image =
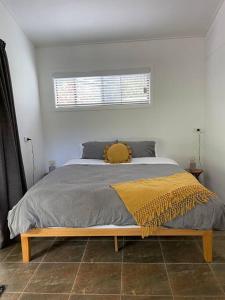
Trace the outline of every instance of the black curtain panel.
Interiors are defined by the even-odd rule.
[[[4,247],[9,241],[9,232],[7,224],[7,216],[8,212],[22,197],[27,190],[26,183],[20,147],[18,131],[16,119],[11,81],[8,61],[6,51],[5,49],[6,45],[4,41],[0,40],[0,248]]]

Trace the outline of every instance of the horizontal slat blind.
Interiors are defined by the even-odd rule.
[[[102,76],[77,77],[63,78],[54,78],[55,100],[56,108],[61,108],[81,106],[89,106],[131,104],[146,104],[150,103],[150,90],[151,86],[150,73],[142,73],[138,74],[134,74]]]

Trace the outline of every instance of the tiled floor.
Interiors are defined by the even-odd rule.
[[[120,253],[114,253],[114,246],[112,238],[101,238],[37,239],[32,240],[32,262],[24,265],[21,261],[20,243],[16,244],[0,251],[0,284],[6,285],[6,290],[0,299],[43,300],[146,300],[183,300],[204,300],[208,299],[225,300],[225,233],[214,233],[214,260],[212,264],[208,264],[203,261],[201,242],[198,238],[173,238],[169,237],[154,238],[142,240],[138,238],[120,238]]]

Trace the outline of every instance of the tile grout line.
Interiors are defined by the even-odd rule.
[[[34,276],[36,274],[45,258],[46,257],[49,250],[54,243],[56,239],[55,238],[51,244],[47,249],[45,254],[43,256],[40,262],[39,263],[39,264],[32,275],[31,276],[24,288],[21,293],[18,299],[19,300],[22,298],[24,292],[30,283]]]
[[[203,256],[203,251],[202,246],[200,246],[199,240],[195,240],[195,243],[197,247],[200,251],[202,256]],[[201,244],[203,244],[202,237],[201,239]]]
[[[104,262],[100,261],[90,262],[68,262],[56,262],[52,261],[46,262],[40,262],[36,261],[38,262],[30,262],[29,265],[42,263],[42,265],[47,264],[68,264],[75,263],[80,264],[78,263],[85,264],[117,264],[121,263],[119,261],[113,262]],[[173,265],[177,265],[181,264],[186,265],[191,264],[195,265],[202,264],[206,264],[206,262],[175,262],[177,263],[171,262],[167,262],[167,264]],[[158,265],[163,264],[163,262],[123,262],[123,264],[133,264],[133,265],[137,264]],[[11,264],[22,264],[22,262],[13,262],[15,261],[3,262],[4,261],[0,262],[0,263]],[[225,262],[215,262],[212,264],[217,265],[225,265]]]
[[[195,295],[189,296],[178,295],[174,297],[181,297],[185,299],[188,299],[193,297],[197,299],[197,297],[203,297],[207,299],[207,298],[211,300],[212,297],[224,299],[224,295],[217,295],[219,294],[213,295],[204,295],[204,294],[199,296]],[[170,295],[160,294],[154,295],[150,294],[146,295],[146,294],[133,295],[129,294],[124,294],[126,295],[121,295],[123,296],[135,297],[171,297],[169,298],[173,297]],[[71,294],[64,292],[66,293],[50,292],[46,293],[30,292],[24,292],[25,296],[26,294],[37,295],[69,295]],[[106,294],[86,294],[86,296],[120,296],[119,294],[108,294],[104,293]],[[76,293],[73,295],[80,296],[84,296],[84,294],[80,293]],[[20,294],[20,292],[8,292],[8,294]]]
[[[84,258],[86,251],[89,241],[89,237],[88,240],[87,239],[83,254],[80,261],[76,274],[74,280],[73,284],[71,288],[70,294],[68,300],[71,298],[73,290],[75,286],[75,285],[78,275],[79,272],[82,264],[82,262]]]
[[[6,260],[10,255],[16,247],[16,243],[13,247],[5,257],[1,262],[6,262]]]
[[[37,272],[39,269],[41,265],[41,261],[39,264],[32,275],[31,276],[24,288],[21,293],[18,299],[19,300],[22,298],[24,292],[30,283],[34,276]]]
[[[223,295],[225,295],[225,291],[224,291],[222,286],[218,280],[214,271],[210,263],[207,263],[208,266],[211,272],[212,273],[215,280]],[[197,240],[196,239],[196,243],[199,250],[200,250],[203,256],[203,250],[201,246],[200,247],[200,242],[199,244]]]
[[[61,293],[57,292],[23,292],[24,295],[28,294],[35,295],[70,295],[70,293],[64,292]],[[17,293],[16,294],[20,292],[8,292],[9,294],[13,294]]]
[[[159,243],[162,255],[165,268],[168,281],[171,293],[173,300],[174,300],[174,297],[172,288],[168,272],[166,263],[164,254],[161,242],[159,239]]]
[[[203,264],[207,264],[204,257],[203,248],[203,240],[201,237],[201,244],[200,246],[200,241],[196,239],[195,242],[196,245],[198,250],[199,250],[201,255],[203,258]]]
[[[207,264],[209,268],[212,273],[215,280],[222,293],[223,297],[225,295],[225,291],[224,291],[222,286],[217,278],[215,273],[211,265],[212,264],[207,263]]]

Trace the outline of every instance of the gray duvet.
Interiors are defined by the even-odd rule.
[[[128,225],[136,225],[135,221],[124,205],[117,194],[110,186],[114,183],[143,178],[151,178],[170,175],[184,171],[179,166],[166,164],[144,165],[113,165],[109,166],[99,165],[71,165],[62,167],[57,169],[45,177],[30,189],[20,201],[8,214],[8,224],[12,238],[32,228],[55,227],[86,227],[100,225],[108,225],[112,224],[121,226]],[[164,225],[171,228],[214,229],[225,230],[225,202],[218,198],[213,198],[206,204],[199,204],[192,210],[182,217],[179,217]]]

